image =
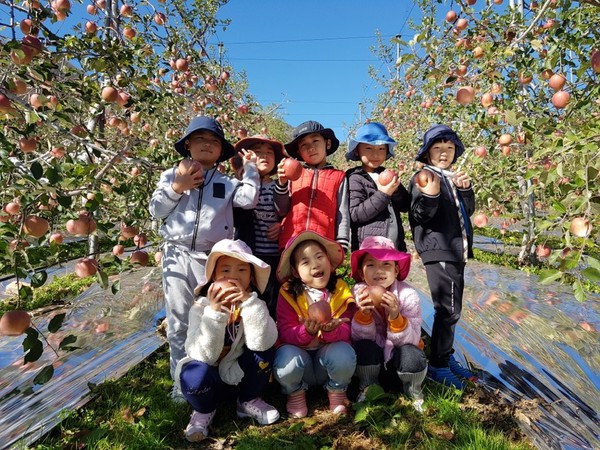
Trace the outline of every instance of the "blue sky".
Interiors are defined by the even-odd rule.
[[[316,120],[333,129],[340,140],[346,140],[348,128],[365,119],[365,115],[360,113],[359,103],[364,103],[368,111],[368,102],[374,100],[381,88],[369,76],[369,66],[388,74],[389,69],[369,50],[377,44],[377,32],[386,42],[399,33],[408,41],[413,36],[406,19],[410,16],[416,22],[420,16],[419,8],[413,2],[396,0],[312,0],[294,1],[272,0],[232,0],[220,9],[217,17],[232,21],[226,31],[218,30],[216,36],[210,39],[211,44],[223,42],[225,50],[224,58],[238,71],[245,70],[249,81],[249,90],[262,105],[278,104],[285,120],[293,126],[307,120]]]

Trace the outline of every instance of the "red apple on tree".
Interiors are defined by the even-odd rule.
[[[18,336],[24,333],[31,325],[31,317],[26,311],[18,310],[12,310],[4,313],[0,319],[0,335],[5,336]]]
[[[49,229],[49,224],[47,220],[41,217],[34,215],[30,215],[25,218],[23,226],[23,231],[27,234],[34,237],[39,238],[45,234]]]
[[[131,254],[130,258],[130,262],[133,263],[138,264],[141,266],[147,266],[149,259],[149,254],[145,251],[140,250],[136,250]]]
[[[547,245],[544,245],[540,244],[536,246],[536,255],[541,258],[546,258],[550,256],[551,252],[551,248]]]
[[[476,214],[473,218],[473,224],[477,227],[486,227],[488,224],[488,219],[486,215],[482,213],[478,213],[480,214]]]
[[[81,259],[75,266],[75,271],[78,277],[83,278],[91,276],[95,274],[98,269],[96,260],[91,258],[85,258]]]
[[[592,229],[592,226],[589,220],[583,217],[575,217],[572,221],[568,230],[575,236],[583,238],[589,235]]]

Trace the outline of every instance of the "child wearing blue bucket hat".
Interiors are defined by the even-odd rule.
[[[382,164],[388,159],[394,156],[393,150],[397,143],[389,136],[385,127],[381,123],[371,122],[360,127],[349,141],[346,159],[350,161],[361,161],[361,166],[350,169],[346,172],[349,185],[349,202],[351,233],[351,250],[357,250],[364,239],[369,236],[385,236],[393,242],[398,250],[406,251],[406,245],[404,239],[404,231],[400,215],[401,212],[408,212],[410,205],[410,195],[400,181],[398,173],[392,174],[388,172],[380,178],[381,174],[386,170]],[[389,175],[393,175],[390,182]]]
[[[208,254],[216,242],[233,238],[233,206],[252,210],[256,205],[260,188],[260,180],[254,152],[242,150],[240,154],[244,165],[244,173],[241,181],[224,174],[218,170],[218,164],[232,157],[235,152],[233,145],[226,140],[222,126],[213,117],[199,116],[191,120],[183,137],[174,144],[175,150],[185,158],[178,165],[164,171],[150,200],[149,209],[152,217],[162,222],[158,233],[164,240],[162,251],[163,284],[167,325],[167,338],[170,349],[170,375],[174,377],[177,364],[185,355],[185,341],[187,336],[189,311],[195,300],[194,289],[203,277]],[[177,401],[186,401],[175,386],[171,396]]]

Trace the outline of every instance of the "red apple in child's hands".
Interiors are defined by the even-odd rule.
[[[374,285],[376,286],[370,286],[368,289],[369,297],[375,307],[379,307],[383,301],[383,297],[386,291],[385,287]]]
[[[283,168],[285,176],[291,181],[295,181],[299,179],[302,174],[302,167],[299,161],[293,158],[286,158],[283,163]]]
[[[321,300],[312,304],[308,306],[308,314],[309,318],[320,324],[324,324],[330,321],[332,317],[331,309],[329,303]]]
[[[426,187],[429,181],[429,176],[426,171],[423,170],[417,174],[416,183],[421,187]]]
[[[184,175],[192,174],[198,172],[202,172],[203,169],[201,164],[198,161],[190,159],[185,159],[180,162],[178,166],[178,170],[179,174]]]
[[[390,169],[386,169],[380,173],[378,179],[379,183],[383,186],[390,184],[397,175],[395,171]]]

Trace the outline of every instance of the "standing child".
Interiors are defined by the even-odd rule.
[[[280,250],[284,247],[290,239],[302,231],[311,230],[329,239],[338,241],[344,248],[348,249],[350,228],[348,205],[348,190],[344,172],[336,169],[326,161],[326,157],[334,153],[340,144],[332,130],[312,120],[303,123],[294,129],[292,141],[284,146],[291,157],[305,161],[300,178],[295,181],[289,181],[285,173],[283,160],[278,166],[278,181],[275,191],[275,201],[280,215],[284,217],[279,242]]]
[[[397,143],[388,134],[386,129],[381,123],[371,122],[364,125],[357,130],[355,137],[350,139],[346,159],[350,161],[361,161],[362,165],[346,172],[349,184],[349,204],[351,231],[351,251],[357,250],[364,239],[369,236],[386,236],[394,242],[397,249],[406,252],[406,246],[400,212],[408,212],[410,207],[410,195],[400,181],[399,174],[386,184],[382,183],[379,177],[385,169],[382,165],[384,161],[394,156],[393,149]]]
[[[236,223],[236,237],[247,243],[252,250],[253,254],[269,264],[271,271],[269,282],[263,296],[269,308],[271,314],[274,318],[279,290],[279,284],[276,278],[276,269],[278,265],[280,255],[278,242],[281,226],[281,219],[274,205],[273,197],[276,182],[271,177],[276,173],[278,164],[284,157],[284,147],[282,143],[262,135],[257,135],[243,139],[235,144],[235,151],[250,150],[256,155],[258,172],[260,176],[260,189],[258,202],[254,210],[246,210],[235,208],[234,212]]]
[[[335,270],[343,261],[344,253],[340,245],[311,231],[305,231],[290,240],[282,254],[277,275],[282,284],[277,307],[277,322],[279,337],[273,371],[275,379],[281,384],[283,393],[287,395],[286,409],[289,415],[296,418],[306,417],[308,411],[305,392],[309,385],[323,385],[327,390],[330,410],[339,414],[345,413],[347,401],[346,390],[356,367],[356,355],[350,343],[350,321],[355,309],[351,291],[345,281],[337,277]]]
[[[450,171],[451,166],[464,151],[464,146],[454,131],[445,125],[435,125],[424,134],[423,143],[415,158],[426,166],[412,177],[410,185],[412,200],[409,218],[416,249],[424,263],[435,312],[432,330],[428,374],[434,381],[461,389],[466,385],[463,379],[474,379],[474,375],[453,357],[453,347],[456,324],[460,319],[464,286],[464,272],[467,258],[472,256],[472,229],[470,218],[475,208],[474,195],[468,175],[461,171],[454,173]]]
[[[208,429],[215,414],[217,402],[231,396],[237,396],[237,417],[251,417],[263,425],[275,423],[280,417],[277,409],[261,400],[260,395],[270,376],[277,333],[276,325],[269,315],[266,305],[258,296],[256,290],[262,292],[267,285],[270,269],[268,265],[253,255],[247,245],[241,241],[225,239],[215,244],[206,262],[206,278],[200,283],[197,292],[205,295],[199,297],[190,310],[189,319],[189,331],[185,345],[187,356],[179,361],[176,371],[176,381],[180,383],[183,394],[194,410],[185,432],[186,438],[191,442],[201,441],[208,436]]]
[[[407,276],[410,268],[411,256],[404,252],[396,250],[394,243],[388,238],[377,236],[369,236],[364,239],[359,250],[352,253],[351,258],[352,276],[358,283],[352,288],[359,307],[352,320],[352,337],[357,357],[357,375],[359,379],[359,401],[364,399],[368,387],[379,382],[379,377],[382,367],[387,378],[395,382],[399,379],[403,386],[403,392],[413,398],[415,408],[422,413],[423,400],[421,386],[427,371],[427,360],[423,349],[424,345],[421,339],[421,328],[422,318],[419,298],[415,290],[403,281]]]
[[[187,333],[189,311],[194,301],[193,290],[204,275],[204,268],[208,254],[215,243],[222,239],[233,237],[233,206],[251,209],[255,207],[258,198],[259,182],[255,155],[251,152],[241,151],[245,171],[241,181],[222,174],[217,168],[219,163],[232,157],[235,149],[225,138],[221,125],[210,117],[198,116],[191,121],[184,136],[175,143],[175,148],[184,158],[177,167],[168,169],[161,174],[158,186],[151,197],[149,209],[152,216],[163,221],[159,231],[164,240],[162,264],[167,326],[167,338],[170,349],[170,370],[173,378],[178,361],[185,356],[184,345]],[[174,400],[185,401],[179,391],[174,388],[171,393]]]

